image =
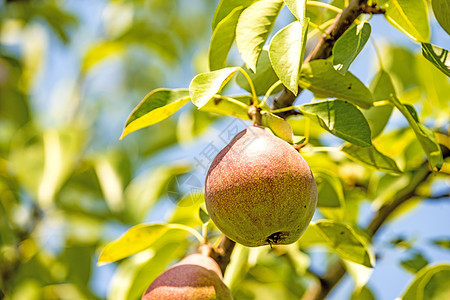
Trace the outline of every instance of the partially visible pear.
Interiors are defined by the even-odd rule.
[[[223,300],[233,299],[231,293],[227,286],[222,282],[222,274],[219,266],[211,257],[200,254],[193,254],[188,256],[164,272],[152,282],[142,297],[142,300],[189,300],[193,299],[204,300],[214,299]]]
[[[300,154],[289,144],[260,127],[249,127],[236,135],[231,141],[214,159],[207,173],[205,185],[205,198],[207,210],[212,220],[221,231],[232,240],[246,246],[252,247],[265,245],[290,244],[296,242],[310,223],[317,204],[317,193],[316,184],[309,166]]]

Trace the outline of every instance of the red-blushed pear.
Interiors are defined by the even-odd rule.
[[[230,239],[243,245],[251,247],[266,245],[289,244],[296,242],[310,223],[317,204],[317,191],[316,184],[309,166],[300,154],[289,144],[260,127],[249,127],[236,135],[231,141],[214,159],[207,173],[205,185],[205,198],[207,210],[211,218],[218,228]]]
[[[188,256],[164,272],[152,282],[142,297],[142,300],[208,300],[212,299],[223,300],[228,300],[232,299],[231,293],[227,286],[222,282],[222,274],[219,266],[213,259],[208,256],[200,254],[193,254]]]

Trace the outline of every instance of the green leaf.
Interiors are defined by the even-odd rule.
[[[441,247],[446,249],[450,249],[450,238],[445,239],[435,240],[434,239],[433,244],[434,244]]]
[[[243,66],[244,71],[247,73],[252,81],[255,88],[256,94],[260,96],[265,94],[270,87],[279,80],[272,66],[269,58],[269,54],[267,50],[263,50],[259,58],[257,65],[257,71],[253,72],[249,70],[247,66]],[[247,91],[251,94],[251,89],[248,82],[246,78],[242,73],[238,73],[236,77],[236,81],[239,86]],[[282,90],[282,86],[281,85],[272,92],[276,93]]]
[[[447,76],[450,77],[450,58],[448,50],[444,49],[428,43],[422,43],[422,53],[424,57],[428,60]]]
[[[443,29],[450,35],[450,2],[447,0],[433,0],[432,2],[431,0],[432,8],[433,12],[437,20]]]
[[[430,30],[428,20],[428,12],[427,5],[425,0],[388,0],[384,7],[386,10],[385,17],[392,25],[396,27],[413,40],[420,42],[428,42],[430,37]]]
[[[301,64],[303,60],[306,43],[306,39],[308,30],[308,18],[302,23],[296,20],[282,29],[273,37],[269,47],[269,54],[271,63],[273,68],[283,84],[297,96],[298,90],[298,84],[300,73]]]
[[[253,0],[221,0],[216,9],[213,18],[212,25],[213,31],[214,31],[218,24],[226,17],[236,8],[240,6],[247,7],[252,4]]]
[[[265,111],[261,111],[261,117],[262,125],[269,128],[275,135],[282,139],[291,144],[293,144],[293,132],[291,127],[288,122],[284,120],[284,119],[273,114]]]
[[[336,220],[342,220],[344,216],[345,206],[344,196],[343,192],[343,188],[338,176],[326,170],[315,170],[314,175],[317,185],[318,201],[317,206],[325,217]]]
[[[332,50],[333,54],[333,63],[334,67],[339,73],[344,74],[346,73],[351,64],[363,48],[370,36],[371,31],[371,27],[369,23],[364,22],[360,24],[353,26],[346,31],[336,42]]]
[[[450,264],[441,264],[435,266],[424,268],[418,272],[416,276],[402,297],[403,300],[409,300],[424,299],[431,300],[450,299],[450,286],[448,283],[450,279]]]
[[[105,59],[111,56],[119,54],[126,50],[125,44],[119,42],[113,41],[106,41],[104,42],[98,43],[91,46],[88,50],[83,59],[81,70],[84,73],[86,73],[92,68],[103,61]]]
[[[210,219],[210,217],[208,213],[206,208],[205,203],[202,203],[199,208],[199,217],[203,224],[207,223]]]
[[[360,289],[358,289],[354,291],[350,299],[351,300],[376,300],[376,299],[372,292],[367,286],[364,286]]]
[[[185,89],[177,89],[173,90],[169,89],[157,89],[146,95],[146,96],[132,112],[128,118],[120,139],[122,139],[127,135],[134,131],[154,124],[166,119],[177,111],[183,106],[190,101],[189,92]]]
[[[404,259],[400,261],[401,266],[407,270],[408,271],[413,273],[417,273],[419,271],[428,264],[428,260],[419,252],[413,252],[408,259]]]
[[[322,127],[334,135],[354,144],[363,147],[368,147],[372,145],[370,128],[364,116],[353,104],[339,100],[329,100],[310,104],[306,104],[299,107],[299,110],[303,112],[307,117],[316,119]]]
[[[374,146],[370,147],[360,147],[356,145],[346,144],[341,150],[346,154],[353,160],[364,165],[368,166],[373,167],[381,171],[400,174],[402,172],[399,168],[394,160],[378,151]]]
[[[142,251],[148,248],[170,230],[174,229],[187,231],[194,234],[198,239],[198,234],[190,227],[178,224],[139,224],[131,228],[120,238],[106,245],[103,249],[98,260],[98,265],[101,265],[116,261],[137,253]]]
[[[314,60],[308,63],[304,64],[301,70],[299,84],[302,88],[310,90],[318,98],[338,98],[349,101],[363,108],[368,108],[372,106],[373,100],[373,96],[367,87],[357,78],[348,71],[344,76],[335,70],[330,61],[321,59],[319,60]]]
[[[246,120],[249,120],[248,111],[248,105],[238,99],[251,99],[251,97],[247,97],[243,96],[244,97],[214,97],[207,101],[200,109],[201,111],[205,111],[218,114],[236,117]]]
[[[294,16],[295,16],[297,20],[303,23],[305,19],[306,11],[306,0],[284,0],[284,1],[286,5]]]
[[[238,68],[231,67],[233,68],[226,68],[210,72],[202,73],[194,77],[190,85],[189,89],[189,93],[191,97],[193,103],[199,108],[203,107],[214,95],[220,91],[236,72]]]
[[[220,69],[225,67],[228,54],[233,42],[235,38],[235,33],[236,27],[239,17],[244,7],[240,6],[232,10],[229,15],[228,15],[218,23],[214,30],[211,38],[208,56],[209,58],[209,68],[211,71]]]
[[[361,236],[350,226],[340,222],[329,220],[322,220],[310,225],[304,234],[311,235],[308,231],[314,231],[316,236],[316,242],[327,245],[333,248],[340,257],[355,263],[371,268],[375,265],[375,260],[374,254],[372,249],[362,236]],[[299,241],[301,246],[303,237]]]
[[[411,127],[415,131],[416,136],[420,143],[432,167],[438,170],[442,169],[443,163],[443,158],[440,146],[439,145],[433,132],[428,128],[419,122],[417,114],[413,106],[407,104],[403,105],[396,97],[391,97],[390,101],[394,104],[397,108],[405,117],[408,121]]]
[[[372,139],[376,137],[381,134],[385,127],[388,122],[393,110],[393,106],[389,104],[387,105],[378,106],[362,111],[367,120],[371,129]],[[388,73],[381,69],[374,78],[371,83],[370,87],[373,93],[374,101],[380,101],[389,99],[393,95],[395,95],[395,90],[390,77]]]
[[[261,0],[254,3],[243,11],[239,19],[236,30],[236,41],[238,49],[244,62],[248,65],[250,69],[256,72],[256,68],[257,62],[268,35],[272,28],[276,18],[284,2],[280,0]]]

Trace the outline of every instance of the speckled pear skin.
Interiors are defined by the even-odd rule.
[[[309,166],[300,154],[290,145],[263,128],[254,126],[246,129],[236,135],[232,140],[214,159],[207,173],[205,185],[205,198],[207,210],[211,218],[216,225],[227,237],[236,242],[249,247],[254,247],[266,245],[289,244],[296,242],[310,223],[317,204],[317,191],[316,184]]]
[[[222,282],[222,274],[220,268],[212,258],[199,254],[193,254],[188,256],[167,270],[154,280],[142,297],[142,300],[208,300],[212,299],[223,300],[228,300],[233,299],[230,291],[226,285]]]

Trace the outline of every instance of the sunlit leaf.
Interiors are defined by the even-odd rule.
[[[116,261],[137,253],[142,251],[148,248],[170,230],[176,229],[179,230],[185,230],[193,234],[193,229],[184,225],[176,224],[139,224],[131,228],[120,238],[106,245],[103,249],[98,260],[98,264],[101,265]]]
[[[125,45],[121,43],[113,41],[106,41],[99,43],[95,44],[90,47],[84,57],[81,68],[82,72],[85,73],[91,70],[95,66],[100,63],[104,60],[112,56],[120,54],[126,49]]]
[[[255,72],[251,71],[247,66],[243,66],[244,71],[248,74],[253,83],[257,95],[264,95],[271,86],[279,80],[274,70],[270,61],[268,51],[264,50],[261,53],[256,67],[257,71]],[[251,94],[251,89],[249,84],[247,80],[243,74],[238,73],[236,77],[236,81],[239,86],[247,91]],[[273,91],[274,94],[282,90],[282,84]]]
[[[198,108],[202,108],[214,95],[220,91],[233,76],[237,70],[237,68],[231,67],[210,72],[202,73],[194,77],[190,84],[189,91],[192,101]]]
[[[284,0],[284,1],[286,5],[294,16],[295,16],[297,20],[302,22],[305,20],[306,6],[306,0]]]
[[[393,110],[393,106],[389,104],[385,105],[372,107],[370,109],[362,111],[368,122],[372,133],[372,138],[377,137],[384,129],[391,115]],[[380,70],[374,78],[371,83],[370,87],[373,93],[374,101],[380,101],[387,100],[393,95],[395,95],[395,90],[389,75],[386,71]]]
[[[300,106],[299,108],[307,117],[316,119],[322,127],[334,135],[361,147],[368,147],[372,145],[370,128],[364,116],[353,104],[340,100],[328,100]]]
[[[199,217],[204,225],[206,223],[210,220],[210,217],[206,209],[206,207],[204,203],[200,206],[198,213],[199,213]]]
[[[428,43],[422,43],[422,53],[424,57],[432,63],[441,71],[450,78],[450,56],[448,50],[444,49]]]
[[[432,8],[433,12],[437,20],[443,29],[450,35],[450,2],[447,0],[433,0],[432,2],[431,0]]]
[[[364,265],[355,263],[347,260],[343,260],[344,265],[347,271],[352,278],[355,284],[355,292],[359,291],[358,290],[363,288],[368,282],[371,276],[374,271],[374,268],[371,268]]]
[[[347,100],[363,108],[368,108],[372,106],[373,100],[373,96],[367,87],[357,78],[349,72],[344,75],[341,74],[334,69],[331,61],[319,59],[321,60],[314,60],[306,64],[304,64],[301,70],[299,84],[303,88],[312,91],[317,98],[338,98],[343,100]]]
[[[360,289],[358,289],[354,291],[350,299],[351,300],[376,300],[376,299],[372,292],[367,286],[364,286]]]
[[[120,138],[121,140],[130,133],[139,129],[144,128],[159,122],[169,117],[190,101],[189,92],[184,89],[177,89],[173,90],[169,89],[157,89],[146,95],[146,96],[131,113],[127,121],[123,132]]]
[[[372,249],[366,241],[364,237],[360,236],[351,226],[340,222],[329,220],[322,220],[311,224],[304,233],[305,238],[302,236],[299,241],[299,245],[308,240],[309,245],[318,244],[324,244],[333,248],[340,257],[355,263],[363,265],[370,268],[373,268],[375,261],[375,257]]]
[[[300,74],[300,69],[303,59],[306,44],[306,40],[308,29],[309,19],[303,20],[303,23],[295,21],[280,30],[273,38],[269,47],[269,52],[270,60],[275,71],[283,84],[296,95],[298,92],[298,82]]]
[[[284,120],[284,119],[273,114],[265,111],[264,110],[261,114],[262,124],[264,126],[270,128],[273,133],[280,138],[291,144],[293,144],[293,134],[292,129],[288,122]]]
[[[237,46],[242,58],[252,71],[257,71],[257,62],[268,35],[272,28],[276,18],[283,4],[283,0],[261,0],[254,3],[243,11],[239,19],[236,30],[236,40]]]
[[[232,10],[229,15],[228,15],[218,23],[213,33],[211,38],[208,57],[209,57],[209,68],[211,71],[223,68],[225,67],[228,54],[229,51],[235,38],[235,33],[237,22],[241,13],[244,8],[243,6],[239,6]]]
[[[364,22],[358,25],[355,25],[348,29],[336,42],[332,50],[333,54],[333,63],[334,67],[339,73],[344,74],[346,73],[351,64],[363,48],[370,36],[371,30],[370,23]]]
[[[412,253],[407,259],[404,259],[400,261],[401,266],[407,270],[413,273],[416,273],[421,269],[427,265],[428,265],[428,260],[424,257],[422,253],[416,251],[416,252]]]
[[[364,165],[376,168],[377,170],[398,174],[403,172],[399,168],[394,160],[378,151],[374,146],[368,147],[361,147],[356,145],[346,144],[341,150],[349,156],[353,160]]]
[[[216,27],[219,23],[221,21],[225,18],[235,9],[240,6],[247,7],[254,1],[252,0],[221,0],[218,5],[214,14],[212,22],[212,27],[214,31]]]
[[[391,97],[390,101],[394,104],[399,111],[403,114],[408,121],[411,127],[414,131],[432,167],[440,170],[443,164],[443,158],[440,146],[439,145],[433,132],[428,128],[421,123],[419,121],[417,113],[414,108],[414,107],[408,104],[403,105],[396,97]]]
[[[450,298],[450,286],[448,283],[450,279],[450,264],[441,264],[439,265],[433,266],[425,268],[418,272],[415,278],[409,286],[406,291],[401,298],[404,300],[413,300],[420,299],[435,300],[446,299]]]
[[[386,19],[410,38],[419,42],[428,42],[430,37],[430,31],[428,21],[428,12],[427,5],[425,0],[388,0],[385,5],[386,12],[385,15]]]
[[[314,175],[317,185],[318,199],[317,206],[325,217],[336,220],[342,220],[344,215],[345,208],[345,204],[342,184],[337,176],[329,171],[325,170],[315,170]]]
[[[228,97],[224,98],[218,97],[213,97],[204,104],[199,110],[203,111],[220,114],[220,115],[224,115],[236,117],[247,120],[249,120],[248,111],[248,105],[245,103],[238,100],[241,97]],[[249,99],[251,98],[247,97]]]

